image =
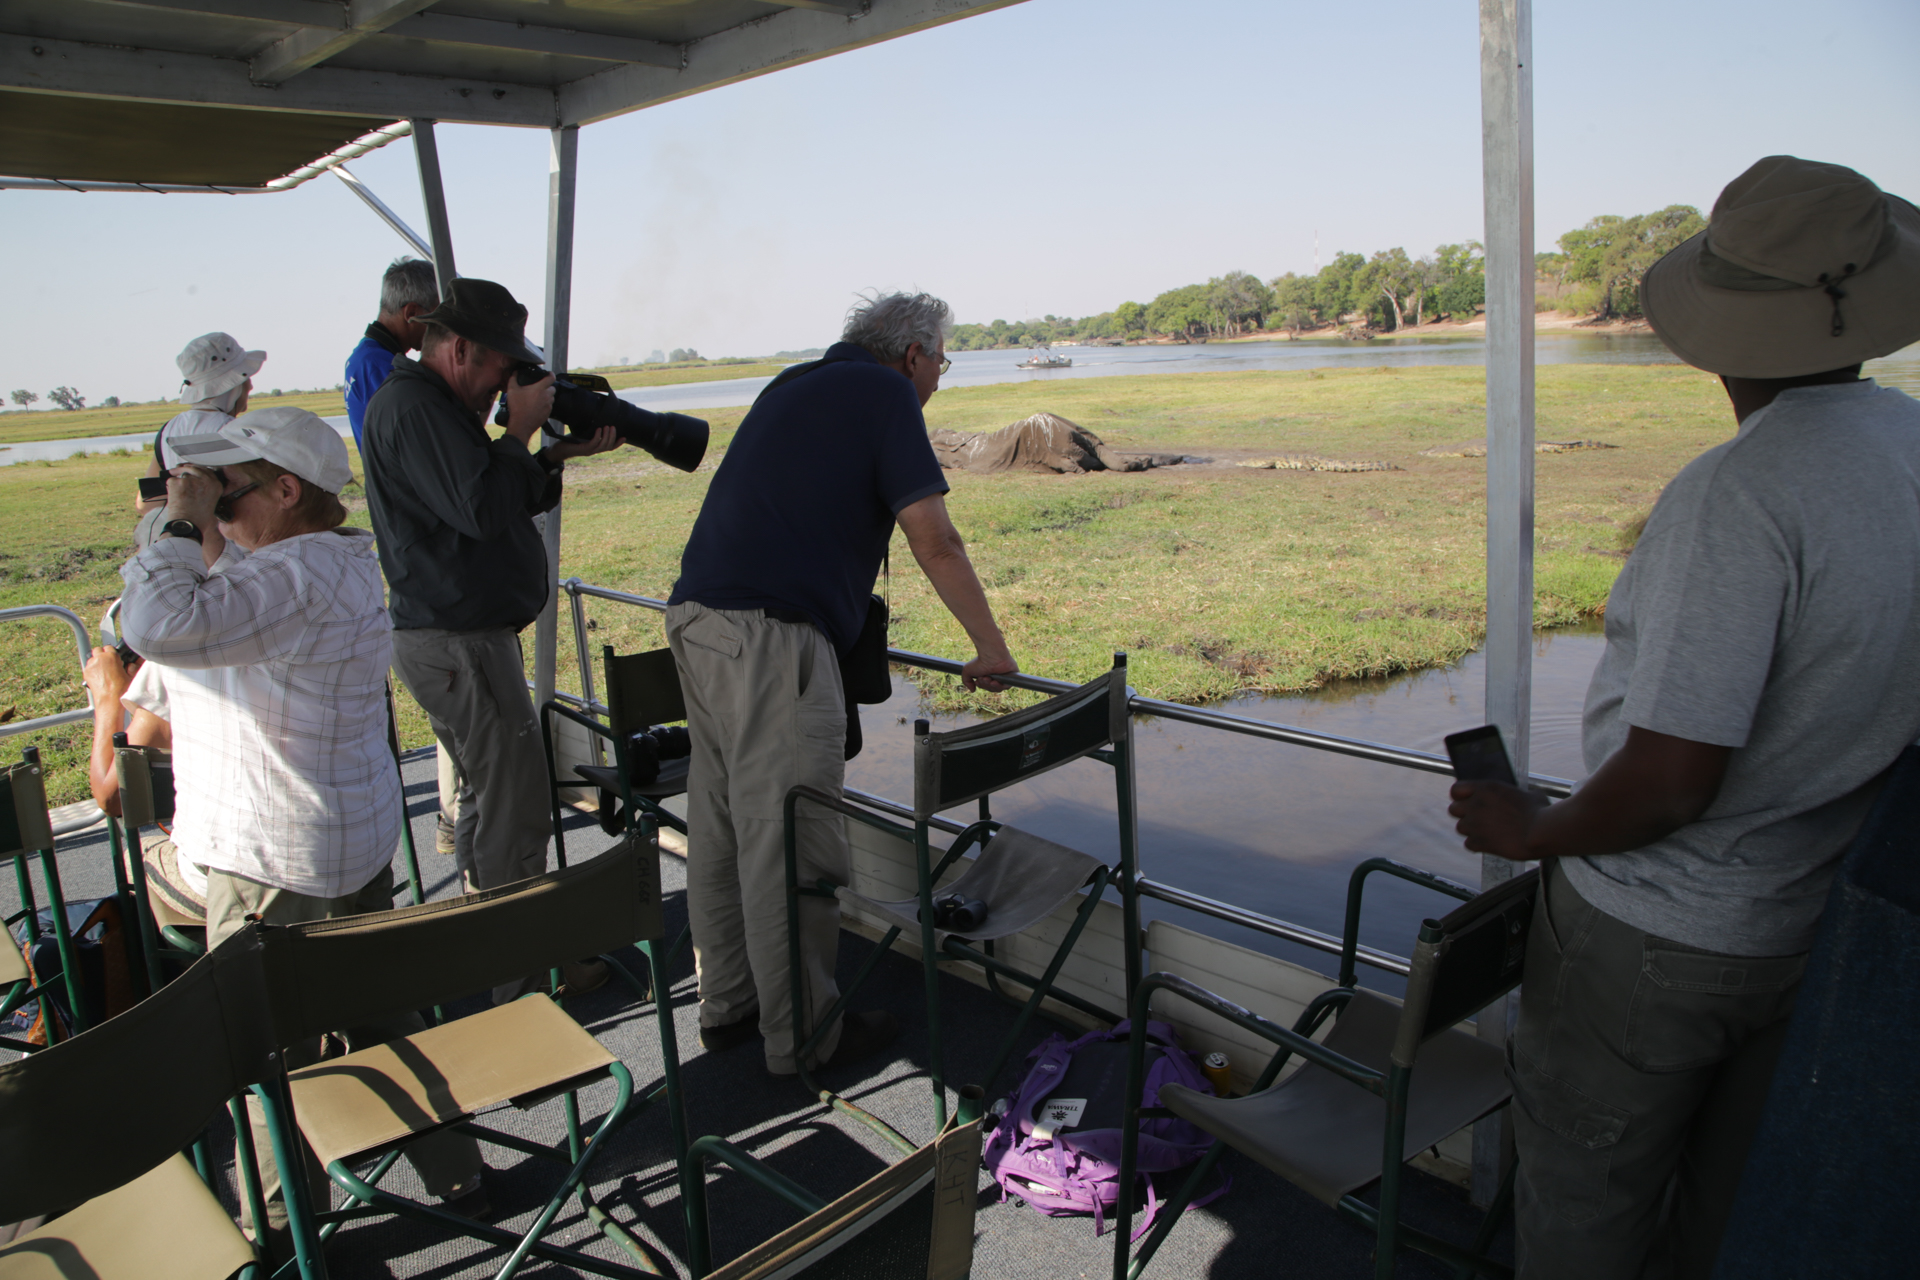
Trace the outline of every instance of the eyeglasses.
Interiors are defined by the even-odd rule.
[[[239,498],[259,487],[260,482],[254,481],[223,495],[215,502],[214,513],[217,519],[223,521],[231,521],[235,515],[233,503]]]
[[[938,362],[938,373],[942,375],[946,374],[950,368],[952,363],[950,359],[942,358]],[[930,359],[934,358],[922,348],[923,357]]]

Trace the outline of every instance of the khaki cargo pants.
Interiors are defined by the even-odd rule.
[[[1517,1260],[1520,1280],[1619,1280],[1709,1276],[1786,1032],[1807,955],[1756,958],[1720,955],[1644,933],[1588,904],[1550,863],[1529,941],[1519,1021],[1510,1049],[1519,1173],[1516,1186]]]
[[[788,790],[803,783],[837,796],[843,787],[846,711],[835,651],[814,626],[767,619],[759,610],[731,611],[684,602],[667,610],[667,629],[688,710],[692,751],[688,781],[688,901],[703,1027],[730,1024],[758,1007],[768,1069],[782,1075],[796,1071],[789,972],[783,807]],[[804,990],[815,1023],[839,996],[834,974],[839,938],[839,903],[833,899],[802,898],[800,944]],[[844,885],[849,877],[849,854],[843,818],[802,804],[798,811],[799,876],[804,886],[824,877]],[[811,1055],[824,1060],[836,1049],[841,1027],[834,1026]]]

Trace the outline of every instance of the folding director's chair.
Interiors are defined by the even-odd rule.
[[[295,1239],[303,1260],[313,1259],[340,1222],[373,1214],[399,1214],[508,1249],[502,1280],[532,1257],[607,1276],[636,1277],[659,1274],[646,1249],[596,1202],[586,1185],[586,1172],[631,1111],[634,1084],[625,1066],[544,994],[534,995],[284,1075],[289,1117],[335,1183],[356,1202],[345,1210],[320,1209],[310,1216],[320,1227],[312,1239]],[[593,860],[495,890],[390,911],[283,927],[252,925],[265,957],[276,1044],[287,1045],[492,987],[532,971],[550,970],[585,951],[610,951],[660,934],[657,853],[649,823],[646,830]],[[407,1142],[454,1126],[487,1143],[558,1162],[567,1172],[530,1229],[519,1236],[386,1191],[379,1184]],[[569,1141],[557,1149],[473,1123],[478,1113],[509,1103],[524,1109],[564,1096]],[[634,1258],[635,1265],[614,1263],[540,1241],[567,1199],[577,1193],[595,1227]],[[687,1147],[671,1009],[663,1000],[656,1008],[675,1157]],[[615,1099],[592,1136],[584,1136],[575,1092],[604,1077],[615,1083]],[[306,1184],[283,1164],[282,1185],[291,1210]],[[656,990],[667,990],[657,959],[652,972]],[[376,1160],[371,1173],[355,1173],[354,1163]],[[629,977],[637,997],[648,993]]]
[[[1048,996],[1110,1023],[1121,1017],[1053,985],[1110,882],[1120,890],[1127,992],[1138,984],[1140,963],[1135,867],[1137,828],[1125,655],[1119,653],[1107,675],[1026,709],[957,731],[932,734],[924,720],[915,725],[915,823],[908,829],[813,788],[795,787],[785,804],[790,973],[801,1079],[826,1102],[857,1115],[907,1151],[915,1146],[896,1132],[813,1082],[806,1058],[903,930],[919,932],[929,1020],[929,1066],[937,1130],[948,1122],[937,962],[958,959],[982,966],[991,983],[1004,976],[1032,989],[980,1085],[989,1091],[1033,1013]],[[990,794],[1082,758],[1098,759],[1114,769],[1119,835],[1118,867],[991,819]],[[904,900],[880,900],[825,880],[810,886],[798,883],[796,807],[801,802],[836,812],[913,843],[918,895]],[[809,1032],[798,940],[800,901],[805,896],[831,896],[878,913],[889,923],[888,931],[846,991]],[[1084,888],[1085,898],[1043,975],[1028,974],[993,954],[994,942],[1038,925]],[[933,900],[940,877],[977,843],[981,853],[941,890],[986,904],[986,920],[976,928],[937,928]],[[960,832],[936,864],[929,835],[936,813],[978,800],[980,819]]]
[[[1462,1247],[1400,1223],[1398,1215],[1404,1162],[1508,1103],[1511,1097],[1502,1048],[1457,1025],[1520,984],[1540,878],[1534,870],[1481,893],[1378,857],[1360,864],[1351,878],[1339,985],[1312,1000],[1291,1029],[1282,1028],[1172,973],[1155,973],[1142,980],[1134,1001],[1115,1237],[1114,1280],[1139,1276],[1227,1145],[1256,1160],[1376,1235],[1376,1277],[1391,1280],[1399,1251],[1415,1248],[1466,1272],[1509,1278],[1512,1269],[1486,1255],[1513,1197],[1511,1168],[1471,1247]],[[1157,1108],[1142,1108],[1147,1023],[1156,990],[1195,1004],[1279,1046],[1249,1096],[1221,1099],[1177,1084],[1161,1085]],[[1426,919],[1418,935],[1404,1002],[1354,985],[1361,889],[1367,876],[1378,870],[1465,901],[1441,920]],[[1218,1138],[1162,1214],[1136,1257],[1129,1259],[1140,1121],[1169,1114],[1185,1119]],[[1294,1053],[1306,1060],[1300,1070],[1276,1084],[1280,1072]],[[1381,1186],[1377,1209],[1355,1194],[1376,1182]],[[1311,1039],[1330,1014],[1339,1015],[1323,1044]]]
[[[950,1127],[936,1139],[829,1204],[733,1144],[712,1136],[697,1139],[687,1153],[695,1174],[685,1185],[690,1199],[690,1271],[693,1276],[725,1280],[966,1280],[971,1267],[981,1139],[978,1120]],[[705,1164],[716,1160],[806,1214],[806,1218],[715,1271],[711,1270]]]
[[[0,1222],[53,1218],[0,1249],[0,1276],[83,1276],[95,1280],[220,1280],[237,1275],[260,1280],[267,1272],[210,1188],[211,1171],[196,1140],[205,1126],[237,1093],[271,1077],[274,1047],[259,954],[246,935],[238,935],[156,994],[96,1028],[0,1068]],[[297,1167],[282,1150],[281,1167]],[[181,1153],[193,1144],[195,1162]]]
[[[546,745],[555,839],[562,865],[565,857],[560,791],[585,781],[620,800],[626,831],[632,832],[641,813],[685,835],[685,820],[665,809],[662,801],[685,792],[689,758],[661,761],[659,775],[652,783],[635,784],[629,757],[631,737],[652,727],[686,721],[687,713],[672,652],[664,649],[617,656],[611,645],[603,646],[603,680],[608,711],[605,723],[554,698],[541,707],[543,740]],[[612,765],[575,765],[575,779],[561,779],[553,744],[552,716],[574,723],[612,744]]]
[[[69,1002],[76,1032],[84,1029],[94,1020],[86,999],[76,944],[61,885],[38,748],[25,748],[21,762],[0,771],[0,857],[13,861],[22,912],[4,921],[6,935],[0,963],[0,1017],[38,998],[49,1043],[59,1038],[59,1017],[51,1003],[50,987],[60,981]],[[39,915],[28,868],[28,860],[37,854],[50,907],[50,922],[60,963],[60,973],[31,979],[21,950],[10,934],[11,925],[23,920],[29,946],[40,937]],[[23,1052],[40,1047],[0,1037],[0,1043]]]

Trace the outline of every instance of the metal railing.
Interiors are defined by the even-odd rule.
[[[68,609],[53,605],[31,605],[0,609],[0,622],[22,620],[37,617],[57,617],[67,622],[75,634],[80,665],[83,669],[91,654],[92,642],[88,627],[80,617]],[[90,693],[87,707],[0,725],[0,739],[90,719],[93,712]]]
[[[1432,773],[1450,775],[1453,771],[1448,757],[1134,695],[1129,705],[1136,714],[1155,716],[1217,730]],[[1341,938],[1213,899],[1141,876],[1136,883],[1142,895],[1278,939],[1335,955],[1342,951]],[[581,697],[556,692],[556,697],[587,712],[604,714],[608,709],[595,695],[584,598],[592,598],[664,612],[665,601],[585,583],[577,577],[562,580],[558,587],[568,594],[582,688]],[[899,649],[889,649],[891,662],[958,676],[962,662]],[[995,677],[1004,684],[1041,693],[1062,694],[1078,687],[1073,683],[1022,673]],[[1405,976],[1411,965],[1407,958],[1361,945],[1357,958],[1373,967]],[[912,819],[912,809],[885,798],[847,787],[844,794],[857,803],[883,813]],[[1549,795],[1563,797],[1572,794],[1572,781],[1548,775],[1531,774],[1530,784]],[[962,825],[936,817],[931,825],[956,834]]]

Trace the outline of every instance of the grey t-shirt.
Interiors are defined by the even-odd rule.
[[[1590,772],[1624,744],[1630,726],[1735,749],[1717,800],[1700,819],[1639,851],[1564,862],[1569,881],[1588,902],[1637,928],[1686,944],[1737,955],[1787,955],[1810,947],[1837,862],[1870,804],[1880,776],[1920,728],[1920,404],[1903,393],[1867,382],[1791,389],[1748,418],[1734,439],[1708,451],[1684,468],[1662,495],[1608,600],[1605,649],[1586,698],[1583,743]]]

